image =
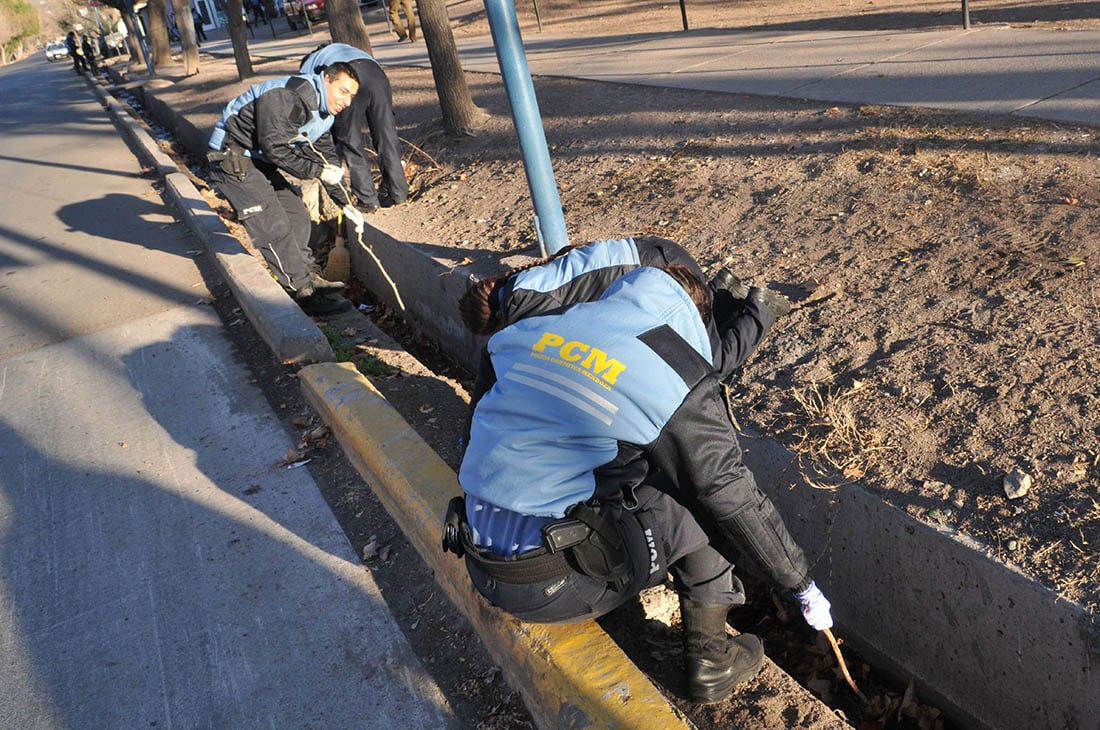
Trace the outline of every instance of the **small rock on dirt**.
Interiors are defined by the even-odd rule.
[[[1003,482],[1003,488],[1008,499],[1017,499],[1023,497],[1029,492],[1032,482],[1031,476],[1019,469],[1015,469],[1005,476]]]

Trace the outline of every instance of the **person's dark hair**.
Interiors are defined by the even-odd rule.
[[[459,300],[459,310],[462,321],[471,332],[477,335],[489,335],[499,329],[501,323],[498,303],[494,295],[497,286],[501,279],[497,277],[488,277],[470,286]]]
[[[360,80],[357,73],[349,63],[343,62],[335,62],[320,70],[328,79],[332,79],[338,76],[344,75],[352,79],[358,84]]]
[[[709,290],[690,268],[681,265],[671,264],[664,267],[664,271],[681,285],[695,304],[705,324],[710,321],[712,304]]]

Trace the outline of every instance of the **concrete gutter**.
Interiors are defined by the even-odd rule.
[[[275,281],[260,262],[230,232],[218,216],[205,201],[187,176],[180,172],[173,159],[161,150],[141,122],[133,118],[115,98],[93,83],[92,87],[100,101],[122,129],[144,164],[148,164],[164,179],[167,190],[188,226],[205,245],[218,269],[245,313],[281,363],[332,362],[335,356],[325,336],[311,318],[298,307]]]
[[[762,438],[745,438],[746,462],[782,511],[794,535],[807,550],[825,592],[833,601],[839,632],[864,653],[906,680],[913,679],[921,696],[936,701],[957,723],[974,728],[1037,727],[1093,727],[1100,711],[1100,626],[1081,606],[1067,602],[1023,574],[988,557],[981,546],[958,535],[942,532],[889,506],[864,489],[850,485],[836,492],[820,492],[801,479],[795,456],[775,442]],[[374,262],[377,257],[401,294],[405,317],[467,368],[474,369],[480,342],[463,330],[455,302],[477,272],[435,255],[444,247],[399,241],[369,222],[361,245],[349,239],[355,275],[392,308],[401,311],[390,284]],[[417,517],[425,546],[434,541],[442,515],[440,505],[430,501]],[[533,681],[542,675],[517,658],[509,676]],[[488,609],[475,604],[469,608],[475,618]],[[524,651],[542,651],[540,644],[526,643]],[[527,634],[518,624],[510,629],[519,637]],[[349,454],[363,445],[351,443]],[[495,651],[512,651],[507,643]],[[326,388],[329,399],[339,391]]]

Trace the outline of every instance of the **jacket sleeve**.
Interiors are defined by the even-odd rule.
[[[773,503],[758,487],[751,471],[744,465],[738,440],[725,408],[716,373],[709,373],[694,387],[649,450],[654,463],[672,479],[675,485],[701,507],[703,522],[716,526],[721,537],[749,556],[782,588],[802,587],[809,582],[809,565],[804,553],[792,537]]]
[[[340,165],[341,159],[336,151],[334,141],[330,132],[326,132],[313,143],[314,147],[329,164]],[[326,183],[322,183],[329,195],[336,204],[340,206],[348,205],[352,201],[346,191],[349,185],[330,185]],[[321,175],[319,169],[317,175]]]
[[[294,176],[303,179],[317,178],[323,167],[321,160],[308,145],[293,142],[298,136],[298,131],[308,120],[309,111],[299,95],[293,90],[286,88],[274,88],[260,95],[254,102],[257,143],[266,160]],[[318,147],[325,155],[331,154],[331,139],[328,152]]]
[[[739,368],[756,349],[775,323],[775,314],[755,301],[745,300],[735,300],[728,296],[728,292],[720,291],[715,296],[712,321],[708,325],[708,331],[713,328],[711,341],[714,352],[714,364],[724,382]]]

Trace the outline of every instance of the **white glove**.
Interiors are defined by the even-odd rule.
[[[342,211],[346,220],[354,226],[356,233],[362,233],[364,229],[365,221],[362,213],[359,209],[349,203],[343,207]]]
[[[804,617],[809,625],[816,630],[821,631],[831,628],[833,624],[831,613],[831,605],[814,581],[808,586],[803,592],[795,593],[795,597],[800,601]]]
[[[337,185],[343,181],[344,171],[342,166],[325,164],[319,178],[327,185]]]

